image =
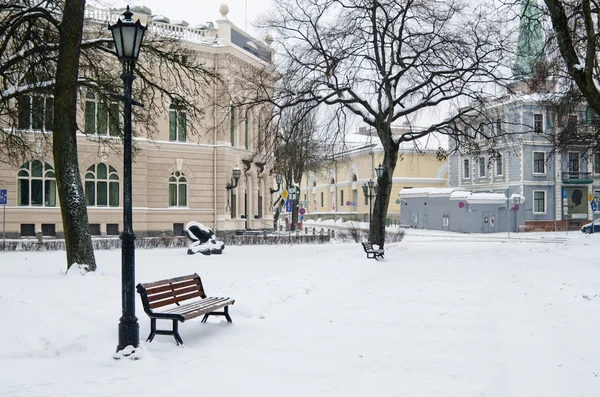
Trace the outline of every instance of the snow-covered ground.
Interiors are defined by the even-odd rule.
[[[600,235],[586,236],[579,232],[538,234],[476,235],[408,230],[404,241],[387,245],[385,261],[367,260],[360,244],[336,242],[321,245],[227,246],[222,256],[186,255],[186,249],[136,250],[136,281],[145,282],[198,272],[209,295],[234,297],[237,301],[230,311],[234,324],[213,317],[204,325],[197,319],[179,325],[185,347],[177,347],[172,337],[158,335],[151,344],[142,344],[146,356],[140,360],[113,360],[120,310],[120,250],[96,252],[99,271],[83,276],[75,271],[64,275],[64,252],[0,252],[0,396],[155,396],[176,395],[288,397],[292,396],[529,397],[600,396]],[[149,332],[149,320],[136,300],[142,342]]]

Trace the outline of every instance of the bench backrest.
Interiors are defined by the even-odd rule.
[[[363,242],[363,247],[367,250],[373,250],[373,247],[371,242]]]
[[[147,283],[141,283],[137,285],[137,290],[140,294],[145,308],[154,309],[173,304],[177,304],[182,301],[199,297],[206,298],[206,297],[200,277],[197,273],[190,275]]]

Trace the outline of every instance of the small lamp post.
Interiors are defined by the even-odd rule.
[[[124,350],[127,346],[138,347],[139,343],[139,324],[135,312],[135,236],[132,226],[132,95],[132,84],[135,77],[133,73],[138,58],[141,45],[147,27],[142,26],[139,20],[134,22],[132,18],[133,14],[127,5],[127,10],[123,14],[124,18],[118,20],[115,24],[108,27],[112,33],[115,46],[116,54],[123,66],[121,78],[124,84],[124,196],[123,217],[124,229],[120,236],[122,243],[122,314],[119,325],[117,352]]]
[[[384,248],[385,221],[382,210],[383,208],[383,196],[382,191],[383,187],[381,181],[383,175],[384,167],[380,164],[376,169],[376,173],[378,181],[379,195],[378,194],[380,228],[379,237],[380,237],[379,248],[382,249]]]
[[[298,187],[294,185],[290,185],[287,189],[287,190],[289,194],[289,198],[292,203],[292,210],[289,214],[289,218],[288,233],[289,241],[291,244],[291,232],[293,220],[293,209],[295,206],[295,201],[298,197],[299,189]]]
[[[241,176],[241,169],[236,166],[236,167],[233,168],[232,173],[231,181],[226,185],[226,190],[231,190],[237,187],[238,185],[239,179]]]
[[[235,189],[238,185],[239,179],[241,176],[241,169],[236,166],[237,167],[234,167],[232,171],[232,175],[229,183],[227,183],[226,188],[229,192],[228,196],[227,197],[227,206],[226,211],[231,211],[232,207],[233,195],[233,189]],[[232,213],[232,218],[233,216],[233,211]]]
[[[369,202],[369,224],[371,223],[372,209],[372,200],[374,196],[374,182],[370,179],[367,183],[362,186],[364,196],[366,197]]]
[[[276,189],[270,188],[270,193],[272,194],[279,191],[282,180],[282,176],[281,174],[277,174],[276,173],[275,178],[277,184],[277,188]]]

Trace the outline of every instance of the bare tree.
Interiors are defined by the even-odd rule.
[[[107,21],[85,16],[85,0],[0,0],[0,106],[0,161],[6,161],[18,166],[38,153],[41,145],[52,142],[67,251],[67,268],[76,263],[88,266],[90,271],[96,268],[87,218],[87,210],[78,165],[76,133],[84,129],[77,125],[77,105],[86,94],[92,94],[108,107],[122,90],[112,39],[107,29]],[[143,44],[142,55],[135,71],[137,78],[133,93],[134,98],[146,105],[134,109],[136,124],[135,134],[151,137],[157,130],[155,115],[173,103],[186,110],[188,131],[193,134],[204,114],[206,88],[217,80],[215,73],[205,67],[197,51],[183,43],[179,35],[151,28]],[[118,105],[108,121],[118,136]],[[114,140],[93,135],[89,139],[102,140],[114,147]],[[37,98],[44,98],[43,106],[35,107]],[[117,14],[106,12],[108,19],[116,20]],[[31,134],[31,129],[39,130],[38,134]]]
[[[598,1],[590,0],[575,1],[555,0],[544,0],[551,18],[553,31],[556,35],[556,41],[567,70],[584,98],[596,114],[600,114],[600,92],[599,88],[600,78],[600,66],[598,62],[598,23],[595,19],[600,9]]]
[[[282,175],[285,186],[301,186],[301,182],[308,172],[320,170],[326,164],[331,161],[330,148],[328,141],[327,126],[319,122],[314,104],[303,103],[295,107],[287,108],[280,114],[277,124],[278,130],[275,152],[275,166],[274,171]],[[298,222],[298,204],[300,200],[299,195],[294,202],[292,214],[291,231],[295,230]]]
[[[383,174],[380,180],[369,237],[370,242],[379,243],[384,241],[380,226],[385,221],[400,143],[424,138],[434,131],[452,131],[455,123],[478,107],[487,96],[482,87],[489,82],[500,80],[499,61],[507,55],[504,48],[508,48],[495,8],[482,5],[470,6],[459,1],[391,0],[276,0],[273,12],[262,19],[261,26],[274,32],[280,53],[280,73],[286,77],[286,83],[280,86],[274,102],[281,108],[304,102],[314,102],[334,107],[339,115],[355,116],[375,130],[384,148]],[[422,129],[412,129],[399,135],[394,135],[392,126],[396,123],[411,122],[418,113],[445,104],[449,108],[457,103],[461,105],[453,116]]]

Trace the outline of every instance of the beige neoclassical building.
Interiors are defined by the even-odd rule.
[[[349,149],[340,155],[340,160],[325,169],[312,173],[303,180],[301,188],[301,204],[306,210],[305,219],[336,219],[369,221],[370,202],[364,195],[362,186],[372,179],[376,185],[376,169],[383,160],[383,149],[375,132],[362,127],[354,137],[354,142],[347,142]],[[398,222],[401,206],[395,202],[401,189],[427,187],[446,187],[448,180],[448,161],[438,161],[436,145],[427,145],[423,142],[403,143],[399,152],[399,157],[393,177],[393,184],[388,212],[388,219]],[[394,133],[400,134],[405,127],[394,127]]]
[[[185,111],[172,104],[157,116],[158,136],[133,138],[136,151],[133,167],[133,228],[137,236],[179,235],[187,222],[193,220],[203,223],[220,233],[243,229],[271,228],[273,216],[269,189],[274,185],[268,158],[253,162],[248,160],[258,148],[258,139],[269,139],[263,129],[270,112],[268,107],[226,108],[229,101],[235,102],[235,96],[224,95],[222,87],[212,87],[207,90],[206,116],[197,135],[189,136]],[[79,99],[84,103],[80,116],[78,139],[79,164],[84,187],[91,231],[94,236],[117,235],[122,231],[123,214],[123,156],[105,141],[114,139],[115,146],[121,144],[108,115],[114,110],[95,99],[92,94]],[[6,233],[9,238],[32,236],[40,229],[45,236],[61,237],[63,231],[51,149],[40,144],[36,155],[19,167],[12,168],[4,164],[0,167],[0,189],[7,189],[8,195],[6,210]],[[229,21],[227,6],[220,6],[221,17],[215,22],[192,27],[183,21],[171,21],[164,17],[153,16],[146,7],[133,7],[134,16],[151,28],[178,35],[204,59],[205,64],[221,76],[224,86],[231,84],[236,76],[234,65],[261,68],[272,66],[273,51],[268,43],[255,39]],[[50,97],[25,97],[26,111],[19,119],[19,128],[30,131],[32,137],[42,133],[51,134],[44,119],[53,103]],[[104,23],[115,20],[122,11],[103,10],[89,6],[85,9],[87,23]],[[231,182],[232,170],[237,167],[242,172],[238,185],[232,189],[225,188]],[[103,136],[104,142],[89,138],[95,134]]]

